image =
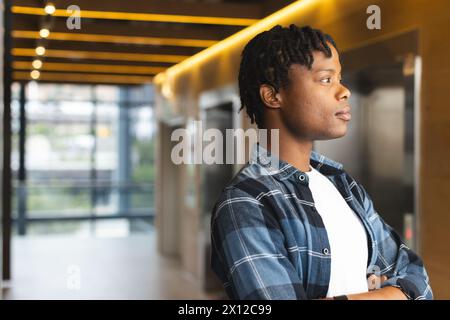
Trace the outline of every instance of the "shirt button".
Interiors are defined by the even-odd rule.
[[[328,255],[329,253],[329,249],[327,248],[325,248],[322,250],[323,254]]]
[[[306,179],[305,175],[301,174],[301,176],[300,174],[298,178],[300,181],[304,181]]]

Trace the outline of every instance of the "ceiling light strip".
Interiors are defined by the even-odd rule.
[[[175,15],[167,14],[134,13],[126,12],[118,12],[83,10],[79,13],[81,18],[104,19],[121,20],[125,20],[155,22],[185,23],[202,24],[228,25],[241,26],[248,26],[256,23],[260,19],[240,18],[219,17],[205,16]],[[43,8],[20,6],[12,6],[12,12],[16,14],[45,15],[46,14]],[[63,17],[68,17],[72,14],[64,9],[57,9],[52,16]]]

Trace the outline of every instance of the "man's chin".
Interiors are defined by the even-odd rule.
[[[338,139],[344,137],[347,133],[347,129],[344,130],[339,132],[334,132],[315,139],[313,140],[331,140]]]

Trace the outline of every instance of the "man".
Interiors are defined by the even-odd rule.
[[[222,282],[230,299],[433,299],[428,277],[420,258],[404,244],[392,228],[385,223],[375,210],[371,200],[364,188],[342,169],[342,165],[312,151],[313,141],[339,138],[345,135],[351,118],[349,100],[350,92],[341,82],[341,66],[336,45],[332,38],[319,30],[292,25],[288,28],[277,26],[256,36],[244,47],[239,74],[239,84],[242,107],[257,126],[268,130],[279,129],[279,155],[268,154],[273,141],[269,139],[266,146],[257,145],[250,161],[236,176],[224,190],[214,209],[211,224],[212,253],[211,266]]]

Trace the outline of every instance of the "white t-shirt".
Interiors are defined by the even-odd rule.
[[[309,176],[309,186],[318,212],[323,220],[329,239],[331,255],[331,275],[327,297],[356,293],[367,292],[368,288],[366,274],[368,255],[368,246],[365,228],[360,219],[350,207],[330,180],[315,169],[311,167],[311,171],[305,173]]]

